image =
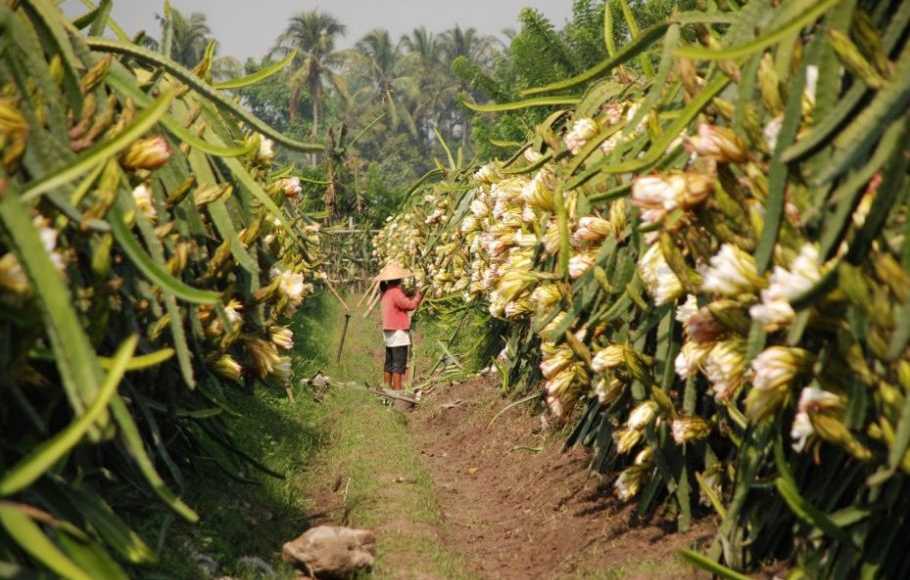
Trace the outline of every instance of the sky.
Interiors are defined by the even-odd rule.
[[[230,55],[241,59],[264,56],[285,27],[290,16],[298,12],[316,9],[332,14],[348,27],[347,35],[340,41],[340,47],[350,47],[367,32],[375,28],[387,28],[396,38],[422,24],[435,33],[450,28],[457,23],[465,28],[473,27],[483,34],[500,34],[504,28],[515,28],[519,11],[526,6],[537,8],[559,28],[571,14],[571,0],[263,0],[171,0],[173,6],[186,13],[197,11],[206,13],[214,36],[220,42],[222,55]],[[157,37],[160,31],[154,15],[162,12],[163,1],[129,0],[114,0],[113,15],[130,35],[145,29]],[[79,15],[85,11],[80,0],[65,0],[63,6],[66,13],[72,16]]]

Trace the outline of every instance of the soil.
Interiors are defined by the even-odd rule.
[[[448,387],[427,398],[410,417],[410,431],[436,487],[445,522],[441,533],[445,544],[461,553],[471,568],[471,577],[496,578],[606,577],[611,578],[693,578],[702,577],[676,560],[675,551],[711,537],[711,524],[697,521],[687,533],[673,533],[674,523],[657,520],[631,526],[632,509],[611,496],[611,482],[588,471],[589,451],[576,448],[563,453],[560,438],[542,433],[540,419],[521,407],[510,409],[490,425],[490,421],[507,403],[497,392],[496,382],[490,378],[480,378]]]
[[[540,578],[661,579],[708,578],[680,561],[676,554],[682,548],[705,545],[713,536],[713,522],[697,519],[686,533],[677,533],[675,523],[655,514],[649,522],[634,521],[634,506],[620,502],[612,493],[612,479],[589,471],[590,452],[583,447],[562,451],[564,438],[545,429],[527,402],[496,416],[510,402],[498,392],[499,380],[489,375],[454,384],[437,384],[431,393],[425,394],[415,410],[405,412],[388,410],[408,425],[402,434],[417,451],[420,465],[432,481],[429,501],[436,503],[442,519],[431,524],[417,521],[397,495],[414,493],[410,474],[380,465],[371,474],[381,484],[369,502],[385,506],[378,521],[372,522],[382,551],[383,538],[396,535],[427,542],[451,553],[458,569],[440,573],[418,571],[427,555],[416,545],[387,547],[376,577],[433,579],[437,578],[522,579]],[[348,505],[345,462],[314,470],[325,474],[309,491],[320,512],[309,515],[315,524],[359,525],[350,512],[358,507]],[[370,361],[367,373],[380,376],[383,349],[370,341],[353,341],[350,350],[353,361]],[[373,324],[363,320],[353,332],[370,333]],[[336,369],[340,375],[350,374],[351,368]]]

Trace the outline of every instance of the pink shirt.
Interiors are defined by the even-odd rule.
[[[382,294],[381,301],[383,326],[383,330],[406,330],[410,329],[410,319],[408,312],[416,309],[422,301],[422,296],[419,292],[415,298],[409,298],[400,287],[391,287]]]

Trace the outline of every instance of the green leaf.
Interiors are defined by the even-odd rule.
[[[64,388],[71,406],[77,414],[81,414],[87,404],[95,398],[102,376],[94,351],[74,309],[63,279],[46,251],[30,214],[12,184],[0,181],[0,220],[10,237],[17,257],[28,275],[42,312]]]
[[[0,522],[14,542],[18,544],[30,556],[56,574],[70,580],[93,580],[91,576],[73,562],[53,543],[49,539],[24,511],[15,505],[7,502],[0,502]]]
[[[79,488],[69,487],[64,488],[64,494],[84,518],[87,523],[101,538],[104,542],[110,546],[127,561],[136,564],[154,563],[156,559],[153,551],[142,539],[138,534],[128,527],[103,499],[96,494]]]
[[[844,172],[852,168],[857,159],[870,149],[892,122],[902,116],[910,105],[910,43],[906,43],[898,58],[894,72],[890,80],[835,139],[837,150],[824,172],[815,179],[816,183],[822,184],[831,181]]]
[[[93,36],[99,36],[103,34],[109,20],[113,5],[113,0],[102,0],[99,5],[95,19],[91,24],[89,34]]]
[[[167,58],[148,50],[129,43],[98,38],[87,38],[86,43],[94,50],[121,54],[135,58],[157,67],[161,67],[178,79],[188,85],[202,96],[213,102],[219,107],[228,111],[264,135],[289,148],[304,152],[318,152],[324,150],[324,146],[320,144],[300,142],[285,136],[251,114],[244,109],[222,95],[215,89],[200,79],[191,71]]]
[[[844,543],[852,546],[853,544],[849,536],[826,515],[801,496],[795,483],[779,476],[775,481],[775,486],[782,497],[795,515],[808,524],[816,528],[820,529],[830,537]]]
[[[132,357],[128,362],[126,367],[126,371],[138,371],[147,369],[160,364],[172,358],[175,353],[174,349],[170,348],[166,348],[144,355]],[[113,367],[115,361],[111,358],[100,356],[98,358],[101,368],[109,372]]]
[[[574,105],[580,102],[580,97],[570,96],[553,96],[549,97],[542,97],[527,99],[520,101],[508,103],[479,104],[464,100],[462,102],[464,106],[473,111],[484,113],[503,112],[535,107],[563,105]]]
[[[290,52],[285,58],[280,61],[267,66],[252,74],[234,79],[218,83],[214,83],[213,88],[221,90],[231,90],[245,88],[259,83],[280,72],[297,57],[297,49]]]
[[[634,172],[645,168],[659,161],[670,145],[688,126],[702,110],[718,94],[729,84],[730,78],[723,76],[718,76],[701,91],[687,106],[670,126],[660,136],[644,156],[621,163],[611,163],[611,159],[606,159],[581,174],[568,183],[566,189],[573,189],[581,185],[599,173],[613,174]]]
[[[804,27],[812,23],[827,11],[837,4],[841,0],[817,0],[811,7],[798,17],[777,29],[766,33],[752,41],[739,46],[718,50],[694,46],[679,47],[674,53],[678,56],[694,59],[709,60],[733,60],[748,56],[776,43],[797,32]]]
[[[130,231],[125,222],[122,210],[116,204],[110,211],[108,215],[114,237],[123,251],[133,263],[149,280],[168,292],[180,299],[194,304],[216,304],[220,299],[220,294],[191,287],[173,276],[153,260],[144,250]]]
[[[225,158],[224,163],[240,184],[258,200],[272,216],[278,219],[286,230],[292,239],[297,240],[298,236],[292,227],[285,214],[275,203],[269,195],[265,192],[260,184],[248,171],[239,160],[232,158]]]
[[[255,151],[258,145],[254,140],[231,147],[208,142],[187,129],[171,115],[165,114],[160,117],[160,122],[175,138],[191,147],[204,153],[220,157],[238,157],[248,155]],[[136,102],[139,106],[147,107],[154,101],[137,87],[135,79],[128,78],[129,72],[119,63],[114,63],[108,76],[105,81],[111,88]]]
[[[851,218],[870,179],[895,155],[903,155],[902,145],[904,141],[903,137],[907,119],[901,118],[890,125],[878,143],[876,150],[865,166],[852,173],[832,194],[828,204],[837,204],[833,213],[823,222],[820,243],[820,256],[825,261],[834,254],[847,231]],[[891,196],[899,192],[890,191],[876,197],[879,204],[883,202],[877,198],[885,197],[885,202]],[[854,260],[862,259],[862,255],[853,255]],[[878,220],[886,216],[879,215]],[[869,231],[863,236],[870,236]]]
[[[33,182],[26,188],[22,195],[23,201],[32,201],[42,194],[61,186],[94,169],[129,146],[155,125],[167,110],[174,96],[174,92],[165,92],[154,102],[152,106],[142,111],[124,130],[108,141],[99,142],[83,153],[72,163]]]
[[[114,21],[112,17],[108,16],[106,19],[106,25],[110,27],[118,39],[124,42],[129,42],[130,40],[129,36],[118,23]],[[81,0],[82,4],[91,10],[95,9],[94,3],[90,0]]]
[[[23,0],[22,4],[30,14],[32,22],[39,25],[46,32],[46,36],[53,46],[48,48],[49,52],[60,57],[63,71],[63,88],[67,98],[69,106],[77,117],[81,111],[83,99],[80,84],[80,71],[82,65],[76,57],[64,26],[64,22],[61,11],[54,5],[47,0]]]
[[[120,397],[116,396],[111,403],[112,414],[120,428],[120,436],[127,451],[137,464],[144,477],[161,500],[179,515],[191,523],[197,522],[199,518],[197,514],[179,498],[170,491],[156,470],[146,451],[141,435],[127,407]]]
[[[96,398],[83,414],[55,436],[35,448],[0,478],[0,496],[8,496],[24,489],[40,477],[68,452],[79,443],[89,428],[100,416],[114,395],[128,363],[138,343],[138,336],[132,336],[121,345],[112,360],[111,369],[105,378]]]
[[[257,263],[241,242],[236,229],[227,208],[226,204],[222,199],[208,204],[206,208],[222,239],[229,242],[232,255],[241,266],[252,274],[258,274],[259,267]],[[208,161],[201,151],[191,151],[188,157],[190,164],[199,186],[216,184],[217,180]]]
[[[750,578],[722,565],[711,559],[693,550],[685,549],[679,552],[680,556],[694,565],[718,577],[730,580],[751,580]]]
[[[802,113],[802,96],[805,84],[807,62],[804,62],[797,77],[792,81],[781,127],[769,167],[768,190],[764,215],[764,224],[760,239],[754,253],[758,274],[764,273],[770,266],[784,214],[785,198],[789,168],[781,158],[783,152],[794,140],[798,131]],[[812,56],[817,51],[812,48],[818,46],[817,40],[808,50]]]
[[[81,540],[66,533],[57,533],[56,538],[66,554],[72,558],[74,562],[82,568],[91,572],[92,576],[98,580],[130,580],[127,575],[101,545],[92,541]]]
[[[663,22],[650,27],[644,31],[632,42],[627,45],[614,56],[610,57],[598,65],[580,74],[565,80],[552,83],[539,87],[524,90],[519,94],[523,97],[573,88],[602,76],[614,68],[637,56],[648,48],[655,42],[662,37],[670,22]]]

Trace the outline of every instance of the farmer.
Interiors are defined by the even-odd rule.
[[[393,390],[401,390],[403,377],[407,367],[408,352],[411,341],[410,336],[411,314],[421,303],[423,297],[420,291],[412,298],[407,295],[401,287],[402,279],[411,277],[413,274],[394,262],[389,262],[376,277],[380,284],[382,316],[385,350],[384,380],[386,385]]]

